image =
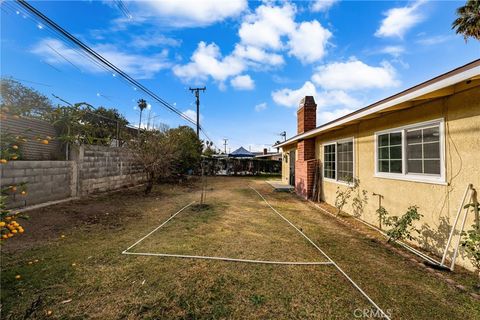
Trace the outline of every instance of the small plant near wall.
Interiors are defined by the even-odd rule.
[[[339,215],[342,211],[343,207],[346,205],[348,200],[351,196],[352,190],[354,190],[350,187],[344,188],[343,189],[338,186],[336,191],[335,206],[337,209],[337,215]]]
[[[380,206],[376,211],[377,214],[379,218],[379,228],[382,229],[382,222],[384,222],[387,217],[389,213],[388,212],[385,208],[386,207]]]
[[[471,229],[467,231],[462,233],[462,240],[461,244],[467,254],[467,258],[468,257],[475,268],[477,272],[479,278],[478,279],[477,288],[480,289],[480,229],[478,216],[476,216],[476,223],[472,225]],[[472,207],[474,212],[477,214],[480,210],[480,203],[472,203],[466,205],[465,208]]]
[[[362,214],[368,201],[367,190],[364,189],[362,190],[359,189],[360,184],[360,180],[358,179],[354,179],[354,186],[352,191],[356,194],[354,198],[352,199],[352,203],[353,215],[356,217],[360,217]]]
[[[366,204],[368,201],[367,190],[359,190],[360,182],[359,178],[353,178],[346,181],[348,184],[346,188],[342,188],[338,186],[336,191],[335,206],[338,210],[337,211],[337,215],[340,214],[350,198],[351,198],[353,193],[357,195],[352,199],[352,207],[354,216],[358,217],[362,214]]]
[[[388,242],[401,240],[406,239],[410,240],[414,240],[415,238],[412,234],[414,231],[418,233],[420,231],[413,226],[414,221],[418,221],[423,215],[418,212],[418,206],[410,206],[405,214],[399,217],[395,216],[388,217],[385,212],[384,224],[390,228],[386,232],[389,237]]]

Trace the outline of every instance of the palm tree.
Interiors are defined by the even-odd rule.
[[[140,132],[141,123],[142,119],[142,116],[143,110],[147,108],[147,104],[146,100],[142,99],[141,99],[136,103],[138,103],[138,107],[140,110],[140,117],[138,131]]]
[[[452,24],[452,29],[456,29],[456,34],[462,34],[466,42],[470,36],[480,41],[480,0],[467,0],[466,4],[456,10],[457,16],[458,16]]]

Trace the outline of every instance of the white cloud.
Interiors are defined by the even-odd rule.
[[[282,89],[272,92],[272,98],[275,103],[282,106],[294,108],[298,106],[302,98],[306,96],[314,96],[315,100],[317,100],[316,96],[317,92],[314,84],[310,81],[306,81],[302,87],[295,90],[287,88]]]
[[[230,82],[232,86],[236,89],[241,90],[250,90],[254,89],[255,85],[254,81],[253,81],[249,75],[241,75],[234,77]]]
[[[162,47],[167,46],[176,47],[180,46],[182,41],[172,38],[166,36],[162,34],[149,33],[147,34],[134,36],[131,42],[130,41],[130,46],[140,49],[155,47]]]
[[[255,110],[256,112],[260,112],[266,109],[267,108],[267,104],[265,103],[261,103],[256,105],[255,106]]]
[[[447,41],[451,39],[453,37],[446,35],[439,35],[435,36],[427,37],[417,40],[416,43],[426,46],[435,45],[446,42]]]
[[[158,24],[171,27],[194,27],[207,26],[241,14],[248,6],[247,0],[230,0],[226,1],[218,0],[162,0],[158,1],[130,1],[129,5],[132,11],[132,20],[124,17],[117,19],[116,23],[119,25],[142,23],[150,20]]]
[[[233,54],[235,56],[247,60],[251,62],[269,65],[274,66],[278,66],[284,64],[284,60],[282,56],[275,53],[271,53],[267,52],[263,49],[247,45],[243,45],[237,44],[235,47]]]
[[[331,91],[323,91],[317,94],[316,102],[319,109],[326,107],[339,106],[347,106],[353,108],[360,106],[360,101],[355,98],[351,96],[346,92],[342,90],[333,90]]]
[[[195,122],[196,122],[196,118],[197,114],[196,111],[191,109],[188,109],[181,113],[185,116],[189,118]],[[203,122],[203,116],[200,112],[200,122]]]
[[[255,11],[255,13],[249,15],[244,18],[244,21],[241,25],[238,33],[243,44],[250,45],[255,47],[273,49],[281,49],[283,45],[281,38],[283,36],[294,31],[295,27],[294,17],[296,10],[294,6],[286,2],[282,7],[273,6],[268,4],[260,5]]]
[[[215,80],[221,82],[225,81],[229,77],[240,74],[245,68],[243,61],[233,56],[222,57],[219,47],[215,43],[207,44],[203,41],[198,44],[198,47],[191,57],[190,62],[184,65],[176,65],[173,69],[174,74],[185,81],[198,80],[203,81],[207,80],[209,76]]]
[[[314,0],[311,5],[311,10],[315,12],[324,12],[329,10],[338,0]]]
[[[380,50],[380,52],[385,54],[389,54],[394,57],[398,57],[405,52],[405,48],[402,46],[387,46]]]
[[[404,7],[402,7],[389,9],[388,11],[383,14],[387,17],[382,20],[381,25],[377,31],[375,32],[375,36],[380,37],[396,37],[403,38],[404,34],[410,29],[417,24],[423,20],[423,15],[419,12],[419,8],[426,0],[419,0],[409,5]]]
[[[334,90],[330,91],[326,90],[322,91],[318,91],[313,83],[307,80],[302,87],[296,90],[289,89],[287,88],[272,92],[272,99],[279,105],[291,108],[295,108],[299,106],[301,99],[308,95],[313,96],[317,105],[317,124],[321,124],[335,119],[351,112],[361,105],[362,102],[351,96],[347,92],[340,90]]]
[[[225,89],[225,82],[230,78],[239,76],[247,70],[252,69],[258,71],[280,66],[285,63],[282,52],[287,52],[304,63],[311,63],[322,59],[326,53],[325,48],[328,44],[328,40],[332,35],[330,31],[322,27],[317,20],[299,23],[295,22],[296,6],[287,2],[280,6],[276,6],[271,2],[266,2],[256,8],[254,12],[244,16],[238,32],[239,42],[235,44],[234,50],[228,55],[222,56],[220,49],[215,43],[207,44],[201,41],[187,64],[173,66],[173,71],[175,75],[185,81],[206,81],[210,78],[217,82],[221,90]],[[235,87],[243,87],[237,82],[243,80],[247,82],[248,78],[231,79],[231,84]],[[253,83],[249,84],[243,88],[253,87]]]
[[[317,114],[317,126],[320,125],[324,124],[337,119],[341,117],[354,111],[354,109],[348,108],[340,108],[329,111],[318,110]]]
[[[161,70],[168,68],[170,64],[167,59],[168,55],[168,51],[164,50],[159,54],[150,57],[124,52],[112,45],[107,44],[93,46],[93,49],[110,61],[122,70],[131,75],[137,78],[151,78]],[[101,68],[79,52],[65,45],[62,41],[51,38],[45,38],[40,41],[33,47],[32,52],[42,57],[46,62],[57,65],[70,65],[71,63],[75,66],[85,71],[94,73],[105,72],[105,70]]]
[[[344,90],[352,90],[378,88],[384,88],[397,86],[399,82],[396,78],[396,70],[387,62],[382,62],[381,65],[377,67],[368,65],[354,58],[346,62],[336,62],[318,67],[312,77],[312,81],[323,88],[329,90],[333,90],[337,89]]]
[[[323,58],[326,52],[325,49],[332,34],[330,31],[322,27],[318,21],[315,20],[310,22],[302,22],[290,36],[290,39],[288,43],[290,48],[289,53],[297,58],[304,63],[311,63],[319,60]]]

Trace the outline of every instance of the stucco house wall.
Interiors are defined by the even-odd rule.
[[[360,190],[364,189],[368,191],[368,202],[360,218],[378,226],[378,218],[375,212],[378,207],[378,198],[371,193],[378,193],[384,196],[381,204],[393,215],[402,215],[410,205],[417,205],[423,217],[416,226],[422,231],[419,237],[419,245],[439,254],[445,246],[449,231],[467,186],[470,182],[479,190],[480,185],[480,91],[477,87],[445,97],[429,101],[411,108],[392,112],[370,120],[365,120],[345,128],[324,133],[316,137],[316,158],[323,161],[323,145],[333,140],[353,137],[354,153],[354,176],[360,180]],[[437,119],[444,119],[444,145],[445,183],[417,182],[375,177],[375,132]],[[337,188],[346,188],[345,184],[323,180],[323,200],[330,204],[334,205]],[[461,253],[457,260],[458,264],[471,268],[470,261]],[[282,180],[288,182],[288,165],[284,165]],[[465,226],[470,227],[475,219],[471,213]],[[351,198],[343,210],[352,213]],[[295,146],[290,144],[288,150]]]

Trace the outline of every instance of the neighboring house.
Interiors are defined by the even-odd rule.
[[[272,160],[281,161],[282,159],[282,153],[277,151],[278,152],[270,152],[265,148],[264,147],[263,152],[254,152],[255,156],[255,158],[259,159],[268,160]]]
[[[424,215],[417,226],[422,231],[418,241],[423,247],[439,253],[445,246],[446,240],[466,187],[470,183],[480,191],[480,60],[477,60],[330,122],[316,127],[317,108],[313,97],[307,96],[301,101],[297,114],[298,134],[274,147],[281,147],[283,152],[282,181],[294,185],[297,193],[307,199],[312,195],[317,159],[321,165],[321,199],[330,204],[335,204],[337,187],[344,188],[354,177],[360,180],[359,190],[367,189],[369,199],[361,218],[373,224],[378,225],[378,218],[375,211],[378,207],[378,199],[373,193],[383,195],[382,204],[392,215],[402,215],[410,205],[419,205],[419,212]],[[474,218],[471,214],[466,222],[466,228],[473,224]],[[351,202],[344,207],[345,212],[352,212]],[[465,257],[461,257],[460,264],[469,266]]]

